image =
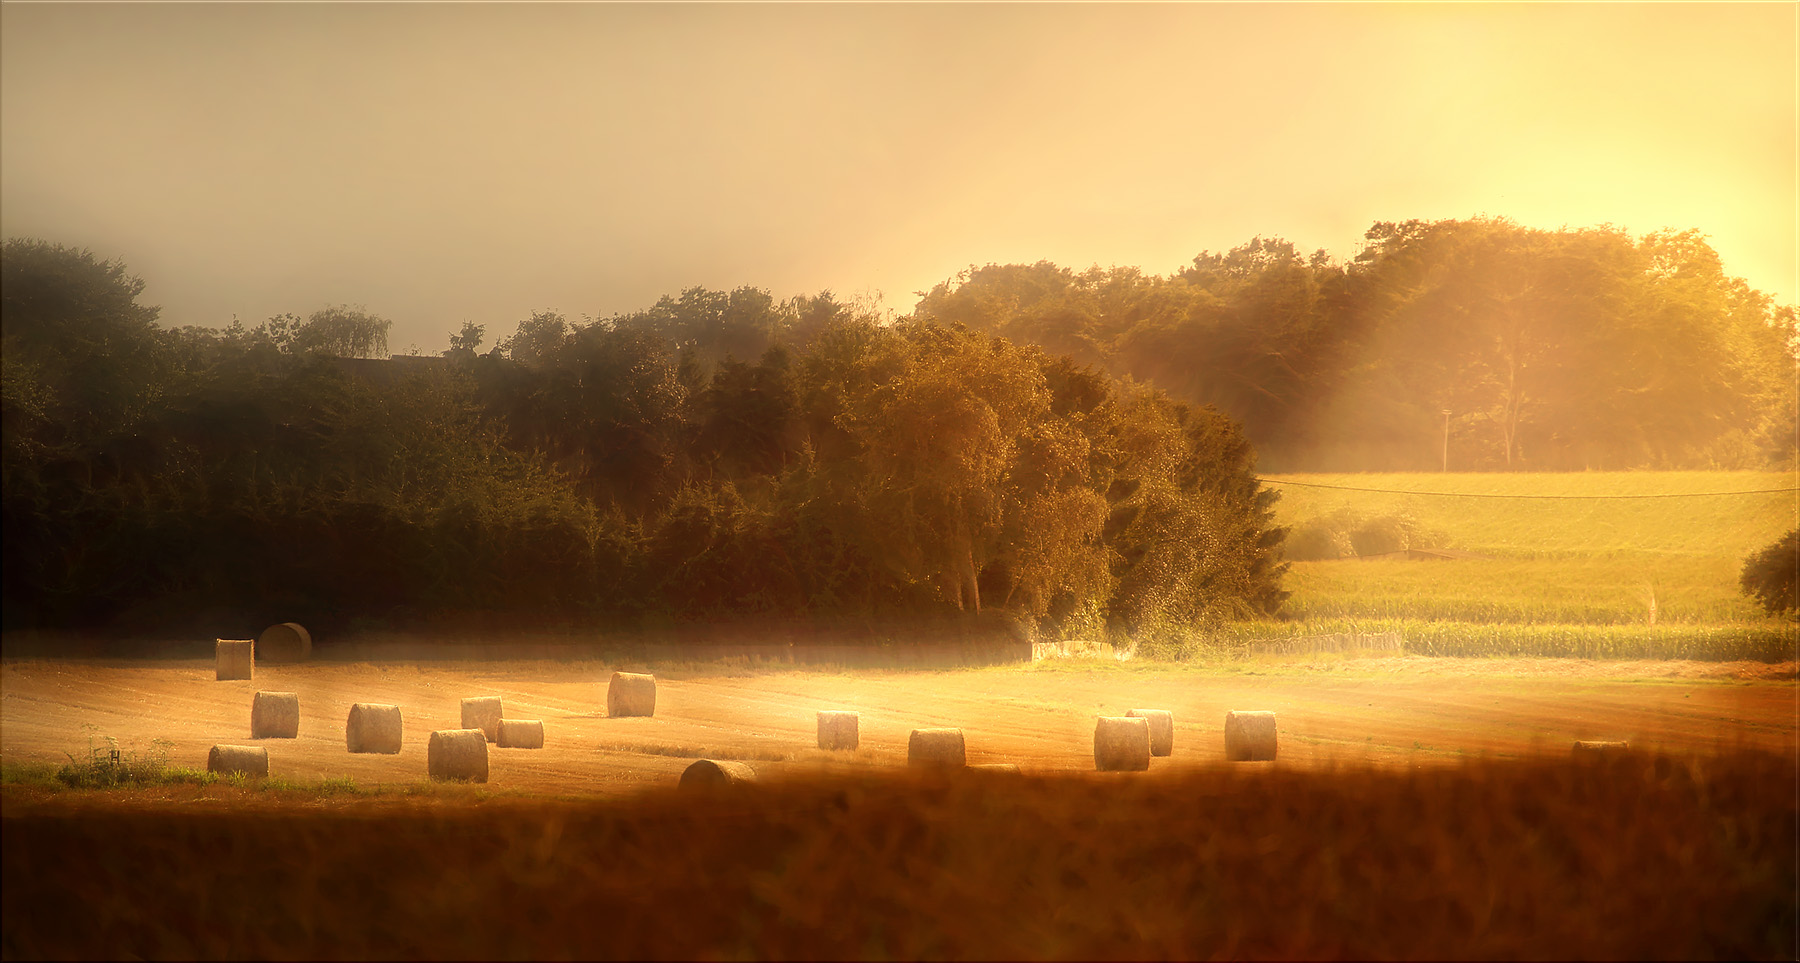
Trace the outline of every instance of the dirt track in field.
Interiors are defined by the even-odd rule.
[[[112,735],[128,751],[167,739],[171,764],[203,767],[212,744],[248,744],[251,698],[256,690],[297,692],[303,710],[299,739],[268,739],[271,773],[299,780],[347,776],[361,783],[406,783],[425,778],[428,733],[459,726],[462,697],[499,695],[509,718],[542,719],[547,739],[544,750],[490,749],[490,787],[563,795],[612,795],[673,781],[696,758],[747,760],[768,774],[848,766],[903,766],[910,729],[937,725],[964,728],[971,762],[1015,762],[1025,771],[1091,770],[1094,719],[1136,708],[1170,708],[1176,719],[1175,754],[1153,762],[1153,770],[1214,765],[1222,758],[1223,718],[1228,709],[1273,709],[1279,721],[1279,767],[1444,765],[1471,756],[1509,757],[1565,753],[1575,739],[1623,739],[1645,750],[1701,751],[1746,746],[1793,754],[1800,750],[1800,688],[1793,665],[1427,659],[1410,657],[1317,663],[1250,663],[1227,669],[1080,663],[938,671],[840,671],[683,667],[660,672],[655,717],[608,719],[604,692],[613,667],[598,662],[326,663],[257,666],[254,681],[215,681],[212,661],[12,660],[0,664],[0,754],[7,762],[61,762]],[[344,724],[354,702],[398,703],[404,716],[404,748],[398,756],[347,753]],[[861,749],[833,754],[815,749],[815,711],[846,708],[861,712]]]

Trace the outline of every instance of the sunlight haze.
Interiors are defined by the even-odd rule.
[[[118,257],[143,279],[164,325],[220,324],[349,303],[393,320],[391,351],[437,353],[465,320],[486,325],[489,347],[537,309],[605,318],[694,286],[881,297],[891,311],[908,313],[920,292],[972,265],[1050,260],[1065,266],[1134,265],[1161,275],[1261,234],[1350,259],[1371,222],[1495,215],[1535,227],[1699,228],[1734,273],[1785,305],[1796,302],[1796,8],[1786,4],[1414,5],[44,5],[8,3],[0,12],[0,229]]]

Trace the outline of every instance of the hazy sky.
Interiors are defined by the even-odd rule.
[[[489,346],[538,308],[599,317],[637,309],[688,286],[767,288],[778,297],[830,289],[845,297],[878,291],[903,314],[919,291],[973,264],[1049,259],[1073,268],[1124,263],[1162,274],[1261,234],[1349,257],[1372,221],[1500,215],[1534,227],[1700,228],[1730,271],[1789,305],[1800,299],[1796,135],[1799,6],[1794,4],[1008,5],[20,4],[0,4],[0,232],[87,247],[143,276],[165,324],[220,324],[348,302],[395,320],[390,348],[437,353],[465,319],[487,325]]]

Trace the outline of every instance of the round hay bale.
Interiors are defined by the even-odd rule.
[[[265,629],[257,638],[257,652],[264,661],[272,663],[297,663],[309,660],[312,649],[312,642],[309,632],[298,623],[284,622]]]
[[[542,721],[536,720],[513,720],[503,719],[498,721],[496,743],[497,747],[508,748],[541,749],[544,744],[544,734]]]
[[[910,735],[908,749],[908,765],[918,767],[953,767],[960,768],[966,766],[966,747],[963,731],[959,728],[925,728],[913,730]]]
[[[1277,743],[1277,730],[1274,712],[1266,711],[1232,711],[1227,713],[1224,731],[1226,758],[1230,761],[1269,761],[1276,759]]]
[[[502,715],[502,701],[500,696],[465,698],[461,700],[461,722],[463,728],[482,730],[488,742],[495,742],[498,736],[498,730]]]
[[[1149,720],[1141,717],[1100,717],[1097,722],[1094,739],[1095,768],[1100,771],[1142,771],[1150,768],[1151,742]]]
[[[251,717],[251,738],[297,738],[300,716],[299,701],[296,693],[259,691],[254,694]]]
[[[461,780],[484,783],[488,780],[488,756],[486,736],[481,729],[465,729],[431,731],[428,743],[428,774],[432,779]]]
[[[856,750],[859,745],[859,713],[850,711],[818,711],[817,716],[817,745],[820,750]]]
[[[656,695],[656,683],[654,675],[616,671],[612,676],[607,695],[607,711],[609,717],[640,716],[654,716]]]
[[[346,734],[347,750],[352,753],[373,753],[396,754],[401,751],[402,737],[402,715],[398,705],[357,703],[351,707],[347,721]]]
[[[690,765],[680,777],[678,788],[683,790],[702,789],[738,785],[756,781],[755,771],[746,763],[701,759]]]
[[[1603,741],[1579,740],[1574,742],[1572,750],[1572,757],[1578,759],[1592,758],[1604,756],[1624,754],[1629,752],[1627,742],[1623,741]]]
[[[1163,757],[1171,756],[1173,747],[1173,725],[1172,712],[1168,710],[1146,709],[1131,709],[1126,713],[1126,717],[1141,717],[1148,720],[1150,735],[1150,751],[1152,756]]]
[[[216,669],[216,679],[220,681],[237,680],[251,680],[253,676],[254,656],[254,640],[236,640],[216,639],[215,653]]]
[[[209,751],[207,772],[225,775],[242,773],[249,776],[266,777],[268,773],[268,759],[266,747],[215,745]]]

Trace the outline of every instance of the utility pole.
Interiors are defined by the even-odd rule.
[[[1451,409],[1445,408],[1441,410],[1444,417],[1444,426],[1442,456],[1442,471],[1447,472],[1448,462],[1448,440],[1450,424]]]

